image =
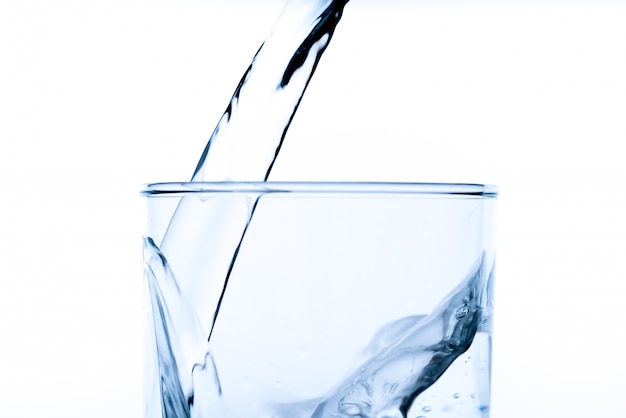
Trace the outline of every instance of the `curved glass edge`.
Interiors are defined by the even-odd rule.
[[[168,182],[146,184],[140,191],[141,195],[149,197],[153,196],[176,195],[195,193],[316,193],[331,194],[335,193],[348,194],[396,194],[419,195],[438,195],[495,198],[498,194],[497,186],[486,184],[456,183],[414,183],[392,182]]]

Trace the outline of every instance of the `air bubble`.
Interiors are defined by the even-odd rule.
[[[456,393],[452,396],[456,399],[458,399],[460,396],[460,394],[458,393]]]
[[[425,406],[421,409],[425,412],[429,412],[433,409],[429,406]]]
[[[459,308],[456,313],[456,317],[457,319],[461,319],[468,315],[470,312],[470,311],[469,307],[465,306],[464,306],[460,308]]]

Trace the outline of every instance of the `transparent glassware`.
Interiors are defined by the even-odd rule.
[[[150,184],[142,192],[147,204],[147,225],[144,237],[146,312],[145,417],[275,417],[279,418],[372,417],[489,417],[495,247],[493,223],[497,192],[494,186],[469,184],[354,183],[195,182]]]

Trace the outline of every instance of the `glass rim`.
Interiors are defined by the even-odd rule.
[[[269,181],[263,182],[222,181],[218,182],[162,182],[145,184],[140,191],[140,195],[149,197],[164,196],[177,196],[186,194],[203,193],[217,194],[222,193],[244,193],[319,194],[374,194],[427,195],[496,198],[499,192],[496,185],[472,183],[429,183],[407,182],[337,182],[325,181],[321,182],[299,181]]]

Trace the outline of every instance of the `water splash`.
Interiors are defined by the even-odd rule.
[[[213,396],[205,391],[203,397],[217,398],[221,392],[219,380],[214,363],[209,351],[206,335],[192,306],[180,291],[173,273],[165,257],[160,251],[151,238],[144,238],[144,269],[151,298],[153,325],[157,349],[157,359],[160,381],[160,392],[162,416],[170,418],[183,418],[192,417],[191,411],[194,403],[194,381],[210,381],[210,385],[202,385],[206,388],[212,388]]]
[[[316,407],[310,418],[350,417],[373,418],[406,418],[415,399],[436,382],[457,358],[468,350],[479,328],[486,323],[487,291],[492,269],[487,270],[483,258],[475,270],[426,317],[409,317],[398,320],[381,329],[368,347],[374,354]]]

